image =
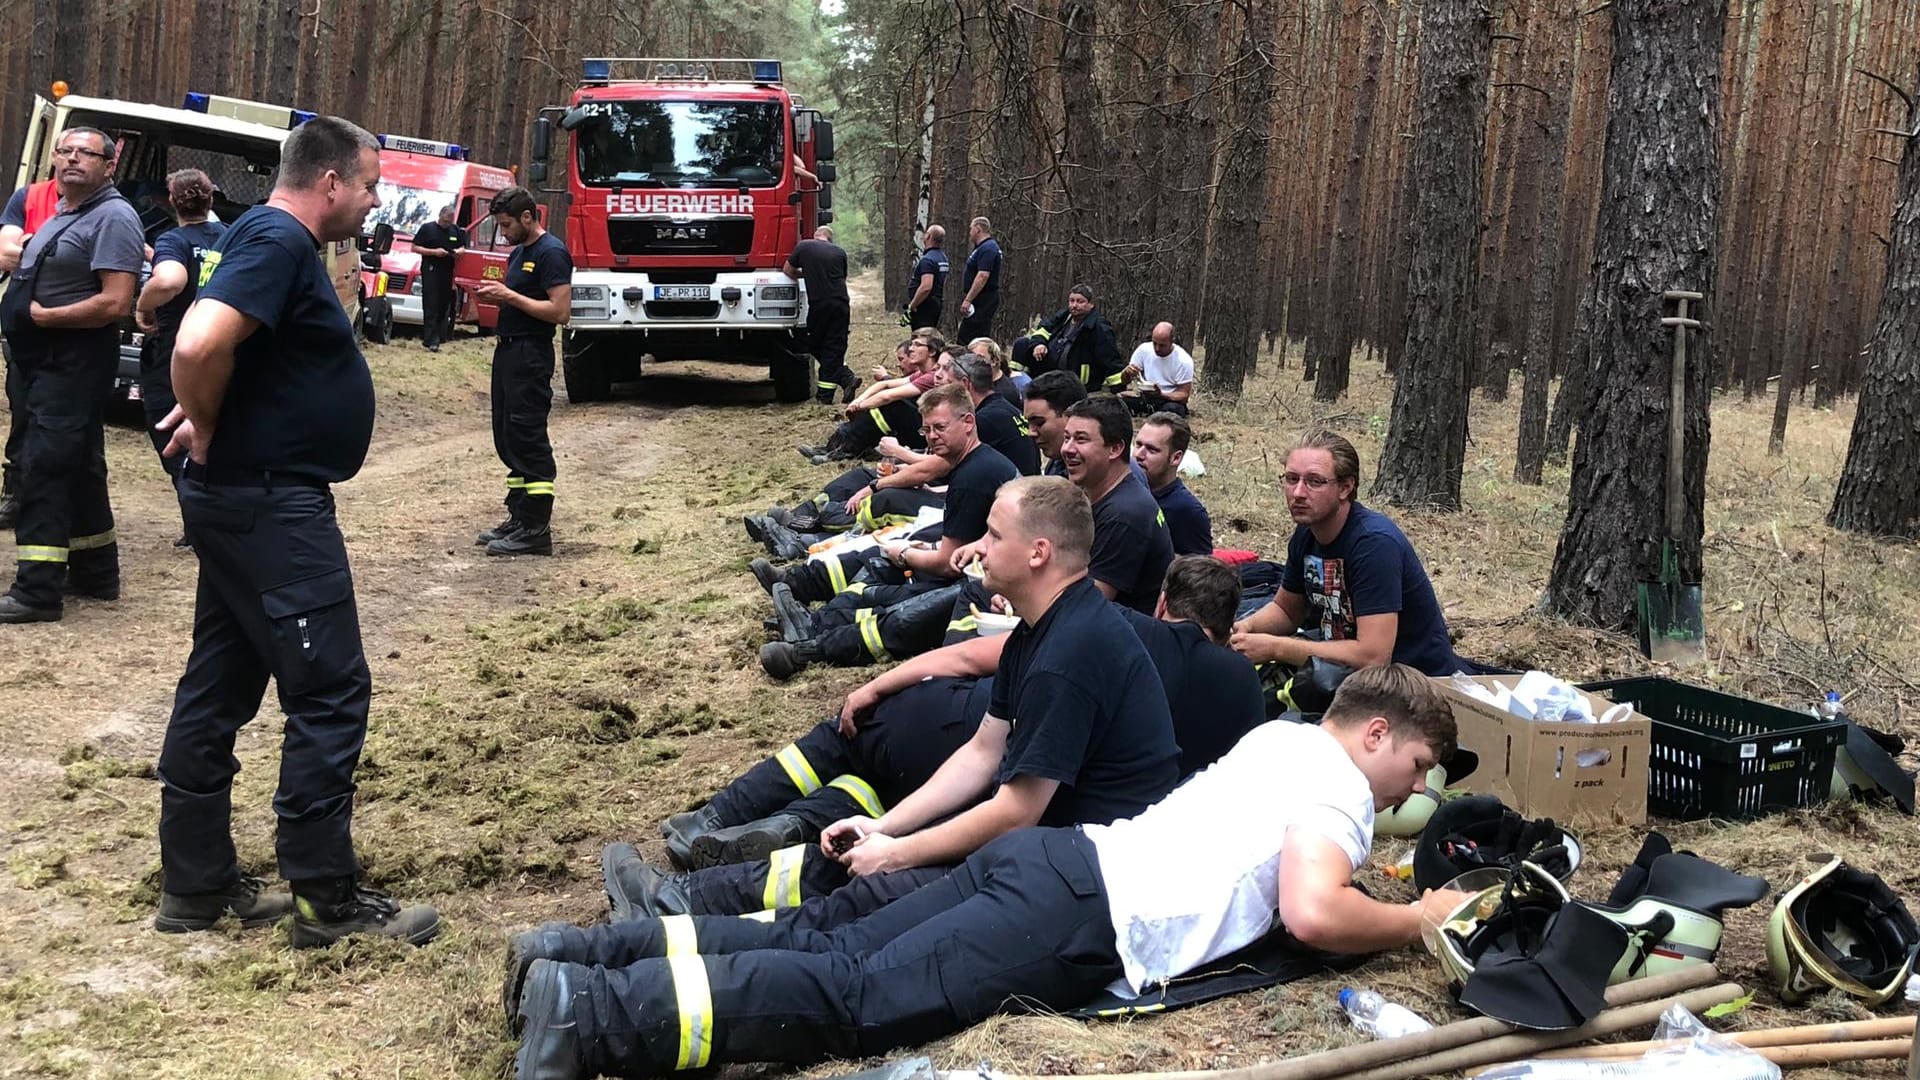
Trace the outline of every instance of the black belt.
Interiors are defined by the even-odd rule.
[[[271,490],[277,487],[306,487],[325,488],[329,486],[329,481],[307,474],[290,470],[268,470],[237,468],[219,465],[203,465],[188,459],[183,466],[183,477],[208,486],[249,487]]]

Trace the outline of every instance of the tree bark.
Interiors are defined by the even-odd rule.
[[[1259,316],[1248,300],[1258,294],[1257,267],[1250,265],[1241,253],[1260,250],[1263,229],[1260,205],[1266,189],[1269,134],[1271,130],[1275,11],[1275,0],[1248,0],[1238,53],[1241,72],[1235,88],[1235,125],[1220,174],[1214,235],[1234,239],[1214,243],[1209,255],[1202,319],[1206,329],[1207,352],[1204,378],[1212,391],[1228,399],[1237,399],[1247,377],[1255,370],[1259,341]]]
[[[1717,132],[1720,112],[1719,59],[1725,20],[1725,0],[1678,4],[1662,0],[1614,0],[1610,10],[1614,36],[1601,216],[1596,244],[1593,320],[1594,350],[1606,362],[1592,364],[1564,522],[1546,594],[1548,610],[1598,627],[1625,628],[1634,622],[1637,581],[1659,576],[1665,524],[1672,331],[1662,326],[1664,290],[1685,289],[1713,296],[1714,252],[1718,239],[1720,185]],[[1699,581],[1713,346],[1711,334],[1700,333],[1690,343],[1685,371],[1683,517],[1672,540],[1684,579]]]
[[[1848,452],[1828,521],[1834,528],[1882,536],[1915,537],[1920,531],[1920,411],[1920,153],[1915,153],[1913,134],[1904,139],[1898,175],[1897,200],[1888,235],[1885,275],[1876,333],[1871,342]],[[1920,131],[1920,108],[1909,108],[1904,129]]]
[[[1321,355],[1309,358],[1310,367],[1316,363],[1314,399],[1325,402],[1337,401],[1347,390],[1353,349],[1362,315],[1361,278],[1361,204],[1386,34],[1380,13],[1363,7],[1358,17],[1366,22],[1361,76],[1352,105],[1354,125],[1339,192],[1328,298],[1328,317]]]
[[[1542,65],[1548,85],[1562,89],[1562,98],[1544,103],[1539,113],[1544,130],[1540,135],[1539,186],[1535,201],[1537,216],[1530,282],[1531,317],[1527,319],[1523,361],[1524,380],[1516,451],[1515,482],[1540,485],[1545,457],[1549,391],[1553,367],[1554,307],[1558,291],[1557,272],[1560,266],[1563,184],[1572,97],[1570,76],[1572,43],[1571,22],[1578,15],[1565,0],[1550,0],[1534,24],[1543,48],[1551,50],[1550,59]],[[1563,20],[1568,24],[1564,39],[1559,34]]]
[[[1491,35],[1488,9],[1481,0],[1428,0],[1422,12],[1418,113],[1413,171],[1418,200],[1412,221],[1413,251],[1408,277],[1409,311],[1405,352],[1400,363],[1386,444],[1372,494],[1396,505],[1459,509],[1466,436],[1468,383],[1476,340],[1481,178]]]

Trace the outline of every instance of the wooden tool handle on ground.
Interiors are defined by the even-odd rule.
[[[1195,1070],[1173,1072],[1118,1074],[1107,1080],[1327,1080],[1360,1070],[1478,1043],[1513,1032],[1514,1026],[1493,1018],[1479,1017],[1442,1025],[1426,1031],[1263,1064],[1222,1071]],[[1611,1007],[1669,998],[1673,994],[1715,983],[1721,978],[1712,963],[1688,966],[1659,976],[1627,982],[1607,988],[1605,1001]]]
[[[1737,999],[1746,992],[1735,983],[1722,983],[1675,996],[1606,1009],[1584,1026],[1564,1031],[1515,1033],[1372,1069],[1341,1074],[1347,1080],[1406,1080],[1465,1070],[1473,1067],[1528,1058],[1541,1051],[1655,1024],[1666,1010],[1677,1003],[1694,1013]]]
[[[1915,1027],[1915,1017],[1909,1016],[1723,1033],[1720,1037],[1751,1048],[1868,1041],[1912,1035]],[[1673,1040],[1648,1040],[1634,1042],[1580,1046],[1548,1051],[1535,1055],[1538,1059],[1554,1059],[1636,1057],[1656,1048],[1672,1044]]]

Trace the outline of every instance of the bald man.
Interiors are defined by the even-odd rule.
[[[923,252],[917,259],[909,285],[910,296],[906,312],[911,329],[937,326],[942,311],[945,282],[950,270],[950,262],[944,250],[944,228],[936,224],[928,227],[923,238]]]
[[[1130,386],[1119,395],[1135,415],[1148,415],[1158,412],[1169,412],[1186,417],[1192,388],[1194,365],[1191,355],[1175,342],[1174,324],[1162,321],[1153,328],[1150,340],[1139,345],[1134,351],[1121,377]]]

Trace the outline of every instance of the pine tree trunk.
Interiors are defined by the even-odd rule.
[[[1885,275],[1876,332],[1871,343],[1846,461],[1827,521],[1835,528],[1882,536],[1913,537],[1920,531],[1920,414],[1920,158],[1911,135],[1905,140],[1898,177],[1897,200],[1889,231]],[[1910,108],[1904,128],[1910,132],[1920,129],[1920,108]]]
[[[1515,482],[1540,485],[1546,450],[1549,386],[1552,377],[1554,309],[1558,291],[1557,273],[1561,260],[1563,185],[1572,92],[1571,20],[1578,17],[1566,0],[1549,0],[1548,8],[1535,20],[1536,36],[1552,54],[1552,60],[1543,66],[1549,86],[1561,88],[1562,99],[1545,102],[1539,113],[1544,130],[1540,135],[1539,184],[1536,201],[1537,223],[1530,278],[1531,317],[1527,320],[1523,362],[1524,380],[1516,451]],[[1563,18],[1568,24],[1564,40],[1557,35]]]
[[[1363,11],[1357,16],[1367,23],[1361,79],[1352,104],[1354,126],[1339,193],[1329,295],[1329,316],[1315,378],[1314,399],[1325,402],[1337,401],[1348,387],[1352,353],[1362,312],[1360,289],[1361,203],[1384,49],[1384,29],[1380,13]]]
[[[1210,248],[1202,315],[1207,345],[1204,379],[1212,391],[1228,399],[1237,399],[1247,377],[1253,373],[1258,353],[1260,316],[1248,299],[1258,295],[1258,269],[1241,255],[1247,250],[1260,251],[1262,232],[1261,202],[1266,190],[1269,134],[1271,130],[1275,11],[1275,0],[1248,0],[1239,53],[1243,69],[1235,86],[1235,126],[1220,175],[1218,208],[1213,228],[1218,239]]]
[[[1712,295],[1721,188],[1716,135],[1720,112],[1719,60],[1725,20],[1725,0],[1675,4],[1667,0],[1614,0],[1610,9],[1614,38],[1601,210],[1595,253],[1593,349],[1606,362],[1592,364],[1564,522],[1544,602],[1550,611],[1600,627],[1623,628],[1633,624],[1638,581],[1659,576],[1665,521],[1672,331],[1662,326],[1664,290],[1683,289]],[[1683,579],[1699,581],[1712,364],[1712,336],[1701,332],[1690,341],[1685,374],[1683,516],[1672,539]]]
[[[1405,351],[1400,361],[1388,435],[1372,494],[1396,505],[1459,509],[1466,436],[1468,379],[1474,367],[1483,150],[1491,35],[1489,12],[1483,0],[1428,0],[1422,12],[1418,113],[1413,174],[1418,197],[1411,224],[1413,250],[1408,277],[1409,312]]]

